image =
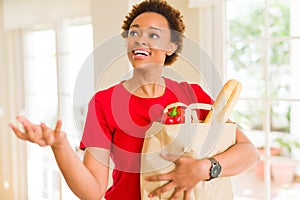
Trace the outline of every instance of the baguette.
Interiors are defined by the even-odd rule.
[[[210,110],[207,116],[203,122],[207,123],[211,122],[213,118],[213,114],[214,114],[214,118],[216,118],[217,122],[222,123],[220,122],[225,122],[228,120],[229,116],[232,111],[234,106],[236,103],[239,97],[242,87],[241,83],[236,80],[232,79],[227,81],[221,90],[214,103],[212,106],[212,110]]]

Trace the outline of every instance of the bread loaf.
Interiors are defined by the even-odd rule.
[[[242,87],[241,83],[237,80],[231,79],[226,82],[217,97],[213,105],[212,106],[212,110],[210,110],[204,122],[209,123],[207,122],[212,122],[213,118],[217,120],[217,122],[225,122],[227,121],[229,116],[233,109],[233,108],[237,101],[239,97]]]

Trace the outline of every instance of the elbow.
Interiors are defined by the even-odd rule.
[[[251,143],[241,144],[244,146],[244,150],[240,151],[243,154],[240,156],[244,157],[241,159],[244,161],[245,165],[245,170],[248,170],[253,168],[259,163],[260,159],[260,154],[256,147]],[[246,155],[248,156],[245,156]]]
[[[79,192],[75,190],[75,191],[72,190],[75,195],[80,199],[85,200],[99,200],[103,199],[104,195],[104,192],[97,192],[100,190],[97,190],[93,191],[93,190],[82,192],[82,190],[79,194]]]
[[[104,196],[105,195],[101,195],[95,194],[97,195],[86,195],[80,196],[82,195],[76,195],[79,199],[90,200],[102,200]]]
[[[252,159],[248,159],[252,161],[251,164],[251,168],[255,167],[259,162],[260,160],[260,154],[256,147],[254,145],[250,145],[252,146],[251,151],[251,153],[249,151],[249,155],[248,153],[249,157],[247,157]],[[251,155],[251,157],[249,156]]]
[[[256,164],[260,161],[261,157],[260,159],[260,154],[256,147],[254,147],[255,149],[256,160],[255,164]]]

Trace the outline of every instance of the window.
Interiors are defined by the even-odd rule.
[[[82,64],[88,55],[93,49],[93,42],[92,27],[89,18],[79,18],[81,19],[68,20],[58,23],[53,26],[45,26],[35,27],[24,32],[25,64],[26,116],[35,123],[45,122],[48,125],[54,127],[57,119],[60,118],[63,120],[63,129],[67,132],[69,140],[75,149],[78,145],[80,139],[76,133],[76,127],[73,122],[73,89],[76,78]],[[28,155],[27,167],[28,179],[28,199],[33,200],[41,200],[70,199],[75,198],[66,185],[60,174],[53,156],[49,147],[45,148],[41,148],[37,145],[28,143],[27,153]]]
[[[300,182],[297,178],[300,174],[298,168],[289,168],[292,173],[290,180],[277,179],[278,170],[289,166],[296,167],[295,162],[299,160],[300,128],[297,124],[299,118],[300,108],[300,87],[298,75],[300,74],[299,66],[300,62],[297,56],[300,45],[300,36],[299,25],[296,20],[300,17],[297,10],[300,6],[299,1],[287,0],[250,0],[246,1],[228,0],[226,4],[227,39],[226,48],[227,55],[226,74],[228,78],[236,78],[242,82],[243,90],[233,117],[245,131],[256,145],[262,152],[262,161],[253,171],[251,176],[241,175],[237,185],[237,193],[240,199],[285,199],[299,195]],[[278,159],[282,165],[277,169]],[[288,175],[284,171],[285,179]],[[248,181],[240,181],[245,178]],[[276,151],[278,147],[281,151]]]

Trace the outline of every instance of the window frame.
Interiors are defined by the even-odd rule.
[[[264,171],[265,171],[263,179],[264,179],[264,199],[269,200],[271,199],[272,188],[271,171],[271,162],[275,160],[279,160],[284,161],[292,160],[299,163],[295,158],[287,158],[275,156],[271,155],[271,140],[272,134],[270,118],[271,120],[271,112],[270,108],[272,103],[281,101],[292,102],[300,102],[300,99],[296,98],[271,98],[266,95],[262,98],[251,98],[241,97],[240,100],[243,101],[248,101],[257,100],[262,102],[266,110],[265,111],[263,122],[263,129],[261,132],[264,136],[264,144],[265,152],[262,156],[262,160],[264,160]],[[268,30],[270,29],[269,25],[269,20],[267,12],[269,0],[263,0],[265,4],[264,7],[265,11],[264,18],[265,22],[264,27],[265,32],[264,37],[258,40],[263,41],[264,50],[263,54],[263,61],[262,65],[264,74],[263,78],[265,81],[265,88],[266,94],[268,94],[269,86],[269,79],[268,75],[270,63],[269,62],[269,47],[272,42],[288,40],[291,41],[294,39],[300,39],[300,37],[293,36],[281,38],[270,38]],[[225,77],[227,71],[226,67],[228,62],[228,52],[227,50],[229,45],[233,44],[229,39],[228,34],[229,36],[227,27],[229,27],[227,22],[226,10],[223,17],[224,23],[225,28],[223,33],[227,39],[224,42],[222,47],[224,50],[225,67],[224,72]],[[225,5],[229,0],[224,0]],[[255,139],[255,134],[252,138]],[[226,9],[226,5],[224,8]]]
[[[203,33],[200,37],[200,41],[207,50],[209,54],[217,65],[223,80],[230,79],[227,74],[228,69],[227,65],[228,61],[228,46],[233,43],[229,40],[229,33],[227,17],[227,2],[231,0],[216,0],[212,1],[200,0],[189,0],[188,4],[190,8],[198,8],[200,11],[199,16],[202,21],[200,25],[200,31]],[[270,112],[270,106],[274,100],[281,101],[289,101],[287,102],[295,101],[300,102],[300,99],[290,98],[272,99],[268,97],[265,97],[261,99],[253,98],[245,98],[241,97],[240,101],[248,101],[257,100],[262,101],[267,109],[264,116],[264,129],[260,132],[263,132],[265,141],[264,146],[266,149],[265,155],[263,155],[265,175],[264,178],[264,199],[269,200],[271,199],[272,186],[271,177],[271,169],[270,164],[273,159],[290,160],[286,158],[282,158],[271,156],[270,147],[271,149],[270,138]],[[263,69],[264,67],[264,80],[269,80],[268,79],[268,54],[269,56],[268,48],[265,47]],[[272,42],[277,41],[279,39],[269,39],[266,31],[264,38],[264,45],[267,46]],[[287,40],[300,39],[298,36],[292,36],[288,37],[282,38],[280,40]],[[246,132],[246,134],[251,140],[255,140],[256,136]],[[265,29],[267,29],[268,18],[266,13],[265,16],[265,21],[266,19]],[[269,0],[263,0],[266,7]],[[268,81],[265,82],[265,87],[268,88]],[[294,1],[298,6],[300,6],[299,2]],[[215,53],[218,49],[222,51],[218,53]],[[296,161],[293,157],[292,160]],[[299,165],[300,161],[297,161]]]
[[[61,118],[64,122],[65,128],[69,128],[73,125],[75,130],[76,128],[73,119],[74,118],[70,118],[70,112],[66,117],[65,102],[67,97],[69,100],[73,100],[73,94],[67,91],[71,89],[68,86],[69,78],[67,80],[63,77],[69,77],[69,73],[63,70],[64,69],[68,68],[71,63],[67,60],[71,53],[70,48],[68,51],[65,35],[67,34],[66,31],[70,28],[78,26],[83,26],[88,25],[88,29],[91,34],[88,53],[91,53],[93,49],[93,33],[91,21],[90,16],[85,16],[87,17],[83,17],[72,19],[60,20],[53,23],[48,24],[36,25],[30,27],[23,31],[23,37],[26,42],[27,35],[35,32],[36,31],[45,31],[49,30],[54,31],[55,37],[54,46],[55,44],[55,61],[57,90],[56,97],[57,106],[56,111],[57,118]],[[71,192],[62,176],[50,151],[50,148],[46,148],[37,150],[35,151],[43,151],[43,154],[47,155],[47,161],[49,158],[50,165],[44,166],[47,173],[56,173],[49,176],[50,177],[48,185],[52,179],[59,182],[59,190],[52,190],[47,184],[48,196],[45,200],[60,199],[77,199],[75,195]],[[78,149],[79,141],[78,135],[76,133],[70,134],[71,131],[67,131],[71,146],[77,152],[79,157],[83,156]],[[34,151],[34,148],[40,148],[35,144],[27,143],[27,151],[30,152]],[[29,112],[25,102],[25,114]],[[25,92],[25,101],[28,101],[27,92]],[[84,55],[81,61],[79,61],[83,63],[85,58],[84,57],[89,55]],[[24,60],[28,59],[28,55],[24,54]],[[29,73],[31,72],[25,70],[24,74]],[[25,53],[26,51],[26,43],[24,43]],[[79,62],[78,67],[79,71],[81,66]],[[30,195],[28,190],[27,197],[31,196]],[[90,77],[93,77],[92,73]],[[67,110],[73,109],[73,107]],[[26,67],[26,63],[24,66]],[[75,79],[76,82],[76,76]],[[26,85],[25,88],[26,91]]]

